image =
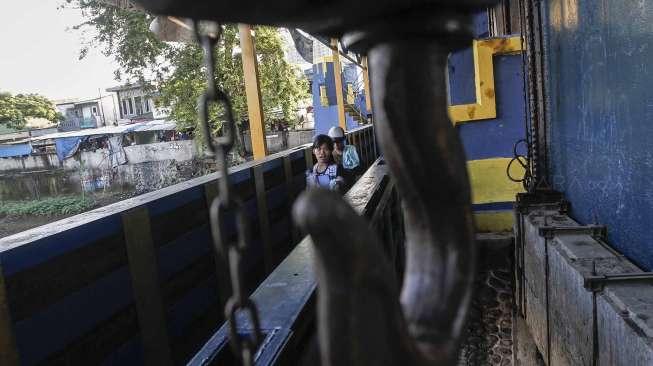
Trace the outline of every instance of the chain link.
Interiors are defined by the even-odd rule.
[[[213,51],[218,43],[221,32],[221,27],[218,23],[214,32],[201,32],[199,23],[195,20],[194,27],[196,37],[203,49],[207,83],[206,89],[197,102],[201,125],[209,155],[214,158],[221,175],[218,181],[219,187],[219,195],[213,201],[210,208],[211,230],[215,247],[219,255],[227,255],[232,290],[232,294],[225,306],[225,316],[229,324],[230,342],[236,356],[240,358],[243,365],[250,366],[254,361],[254,354],[262,340],[258,311],[255,304],[248,298],[244,284],[242,267],[243,257],[248,247],[249,239],[248,221],[242,202],[232,194],[228,176],[228,155],[234,144],[235,132],[235,123],[231,103],[227,95],[217,87],[215,80],[215,63]],[[223,136],[213,138],[209,121],[209,103],[222,103],[227,120],[223,124]],[[252,337],[242,336],[238,333],[239,327],[237,313],[242,310],[249,316],[253,330]],[[237,239],[233,240],[227,236],[225,225],[227,212],[231,212],[235,215],[237,231]]]

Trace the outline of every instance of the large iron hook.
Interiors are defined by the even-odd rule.
[[[376,43],[368,52],[373,88],[372,92],[376,134],[402,200],[406,237],[406,266],[401,295],[392,268],[385,257],[376,237],[364,221],[338,196],[328,192],[308,191],[297,200],[294,210],[294,217],[298,224],[311,235],[316,249],[316,267],[319,284],[318,316],[319,334],[323,365],[350,365],[403,364],[418,365],[451,364],[455,359],[471,296],[476,257],[474,243],[470,191],[464,152],[458,136],[447,115],[447,98],[444,72],[449,49],[446,44],[421,40]]]

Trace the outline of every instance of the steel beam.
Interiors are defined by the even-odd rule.
[[[336,93],[337,106],[338,124],[346,131],[347,128],[346,123],[346,119],[344,107],[344,102],[343,89],[341,67],[340,58],[337,39],[332,39],[331,42],[332,53],[334,73],[334,77]]]
[[[243,69],[249,120],[251,141],[254,159],[259,159],[267,156],[267,147],[265,133],[265,128],[264,115],[262,107],[262,99],[260,90],[259,75],[254,42],[251,34],[252,26],[245,24],[239,24],[240,44],[242,54]]]
[[[368,61],[367,56],[363,56],[362,59],[363,79],[364,83],[365,97],[365,103],[368,113],[371,113],[372,109],[371,96],[371,91],[369,79],[369,72]]]

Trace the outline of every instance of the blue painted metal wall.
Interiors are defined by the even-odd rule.
[[[459,124],[457,127],[464,145],[465,152],[468,160],[472,160],[513,156],[513,145],[517,140],[525,138],[525,104],[523,90],[523,77],[521,55],[499,55],[494,57],[495,82],[497,107],[497,118]],[[471,47],[451,54],[449,61],[449,73],[450,105],[475,103],[474,70]]]
[[[543,5],[548,73],[548,120],[550,131],[550,179],[555,189],[563,191],[572,204],[572,216],[585,224],[596,222],[608,225],[609,240],[619,250],[632,260],[649,270],[653,269],[653,232],[650,228],[653,218],[653,151],[649,148],[653,137],[653,68],[650,63],[653,58],[653,3],[644,1],[550,0]]]
[[[338,125],[337,105],[333,62],[329,61],[325,61],[313,65],[312,93],[314,112],[315,130],[315,134],[326,134],[331,127]],[[353,65],[349,65],[342,71],[343,86],[347,83],[355,83],[355,71],[349,71],[348,68],[357,67]],[[368,114],[365,105],[364,94],[360,94],[355,103],[363,114]],[[328,102],[327,106],[322,105],[320,94],[320,86],[326,87],[326,90]],[[347,130],[356,128],[358,125],[350,115],[346,114]]]
[[[526,137],[525,116],[525,105],[523,84],[522,57],[518,55],[496,55],[493,59],[497,118],[469,121],[456,125],[463,144],[471,177],[472,192],[485,194],[475,194],[473,204],[478,229],[485,231],[495,231],[510,230],[512,226],[512,204],[515,194],[521,187],[507,178],[506,171],[509,159],[513,157],[513,146],[515,142]],[[470,104],[476,103],[475,74],[473,52],[471,47],[452,53],[449,57],[448,68],[449,86],[449,105]],[[474,17],[475,38],[482,39],[488,36],[487,12],[479,12]]]

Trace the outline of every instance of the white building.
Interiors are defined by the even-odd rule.
[[[95,128],[110,125],[116,125],[118,118],[116,111],[116,103],[112,95],[106,95],[101,97],[89,98],[82,98],[58,100],[54,102],[56,108],[66,119],[59,124],[59,130],[66,131],[77,130],[87,128]]]
[[[146,92],[141,84],[126,84],[128,85],[114,87],[106,89],[107,92],[112,92],[116,93],[118,104],[118,109],[120,122],[145,121],[160,119],[167,117],[167,110],[155,107],[154,98],[152,93]]]

